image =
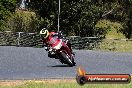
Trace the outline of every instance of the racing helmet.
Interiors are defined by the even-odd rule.
[[[40,35],[42,35],[42,37],[46,39],[49,35],[49,31],[47,29],[44,28],[40,31]]]

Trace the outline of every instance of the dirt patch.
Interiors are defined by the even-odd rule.
[[[4,81],[0,81],[0,86],[12,86],[21,85],[26,83],[26,81],[18,80],[8,80]]]
[[[29,82],[42,83],[53,83],[51,84],[57,83],[61,83],[61,82],[65,83],[65,82],[69,83],[76,82],[76,80],[72,79],[47,79],[43,80],[30,80],[26,81]]]
[[[65,82],[68,83],[73,83],[77,81],[74,79],[45,79],[43,80],[1,80],[0,82],[0,86],[14,86],[21,85],[27,83],[31,83],[29,82],[34,83],[53,83],[51,84],[58,83],[62,83],[60,82],[65,83]]]

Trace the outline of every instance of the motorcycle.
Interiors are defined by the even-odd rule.
[[[53,47],[49,46],[48,49],[48,57],[52,58],[59,59],[59,60],[62,64],[66,64],[71,67],[75,66],[76,62],[75,64],[74,57],[76,56],[71,53],[71,57],[69,56],[67,52],[63,47],[63,43],[67,44],[66,45],[68,44],[61,39],[59,39],[59,44],[57,46]]]

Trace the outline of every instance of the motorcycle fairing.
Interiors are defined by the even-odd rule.
[[[62,39],[60,39],[60,42],[55,46],[52,48],[57,50],[60,49],[62,46]]]

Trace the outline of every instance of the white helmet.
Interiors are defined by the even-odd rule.
[[[40,31],[40,35],[42,35],[42,37],[46,39],[49,35],[49,31],[47,29],[44,28]]]

